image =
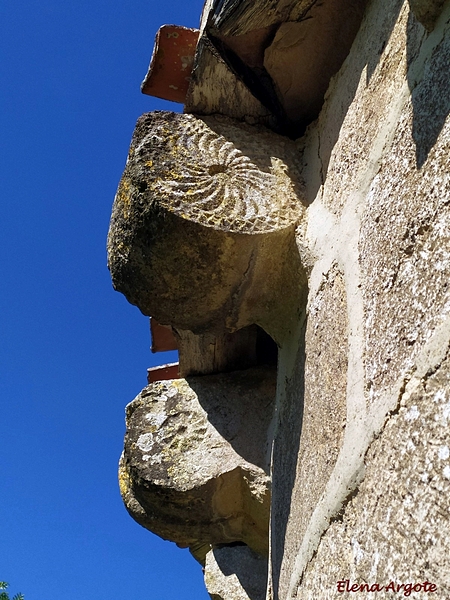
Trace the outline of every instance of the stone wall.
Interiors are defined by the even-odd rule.
[[[435,597],[450,598],[449,562],[450,490],[449,436],[450,378],[448,362],[450,327],[450,6],[447,2],[430,32],[418,22],[408,3],[394,0],[372,0],[348,58],[330,86],[322,113],[299,142],[309,198],[307,244],[315,259],[309,281],[306,335],[297,337],[297,355],[305,353],[305,376],[301,377],[302,361],[297,359],[290,375],[284,364],[291,361],[292,346],[281,350],[279,403],[287,412],[277,432],[273,468],[272,551],[272,596],[277,599],[294,598],[302,599],[342,597],[337,582],[349,579],[350,584],[415,584],[428,581],[437,586]],[[288,423],[297,419],[298,404],[303,402],[303,421],[299,441],[284,443],[290,434]],[[392,598],[392,590],[370,593],[364,588],[354,595],[359,598]],[[424,587],[417,586],[412,598],[428,597]],[[298,455],[294,469],[291,451]]]

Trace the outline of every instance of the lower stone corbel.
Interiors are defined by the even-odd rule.
[[[120,462],[119,477],[122,496],[127,509],[136,521],[163,538],[192,549],[194,555],[202,562],[210,546],[242,542],[259,555],[267,555],[270,505],[270,481],[268,473],[268,428],[272,416],[276,379],[276,368],[264,366],[240,371],[158,382],[148,385],[127,408],[127,428],[123,455]]]

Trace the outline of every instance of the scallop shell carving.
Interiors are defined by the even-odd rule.
[[[151,118],[151,126],[136,148],[134,154],[138,161],[152,167],[145,178],[153,199],[166,209],[182,217],[216,229],[233,232],[264,233],[289,227],[301,217],[304,208],[299,199],[302,187],[296,162],[295,147],[291,141],[262,128],[255,128],[224,118],[207,117],[199,118],[192,115],[177,115],[173,113],[152,113],[160,118]]]

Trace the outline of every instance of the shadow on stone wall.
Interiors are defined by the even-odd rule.
[[[272,577],[274,600],[279,600],[278,592],[281,568],[284,554],[286,534],[291,505],[291,501],[296,477],[296,469],[300,445],[300,439],[303,421],[305,386],[305,342],[306,324],[303,325],[299,341],[298,350],[295,362],[295,371],[286,386],[286,393],[285,400],[280,409],[277,426],[279,431],[283,431],[283,435],[275,438],[273,449],[272,484],[272,503],[271,530],[277,534],[271,537]]]
[[[375,71],[379,61],[396,23],[403,4],[402,0],[386,0],[383,7],[378,9],[380,14],[383,14],[383,19],[374,35],[379,42],[379,48],[369,45],[359,46],[358,52],[353,52],[351,68],[344,73],[346,95],[341,94],[335,111],[334,106],[329,106],[327,112],[332,112],[331,118],[327,116],[326,129],[326,136],[322,136],[320,142],[320,155],[322,167],[322,177],[315,182],[308,191],[308,200],[312,200],[316,197],[319,187],[326,179],[329,163],[333,149],[339,138],[342,126],[349,109],[353,102],[361,79],[362,71],[366,69],[367,84],[369,83]],[[372,6],[373,2],[369,2],[366,12],[373,10]],[[358,45],[358,36],[354,42]]]
[[[236,453],[246,461],[259,467],[269,474],[268,455],[268,428],[272,417],[276,391],[276,367],[272,365],[261,365],[254,368],[224,374],[220,373],[208,379],[209,385],[204,385],[204,378],[198,377],[188,377],[187,381],[197,395],[199,403],[207,413],[209,422],[223,438],[229,443]]]
[[[205,572],[205,580],[208,591],[212,599],[222,600],[226,599],[235,600],[265,600],[267,583],[267,558],[255,553],[246,545],[239,543],[224,545],[219,545],[213,548],[206,557]]]
[[[414,33],[417,27],[412,26],[416,23],[414,16],[410,13],[408,24],[408,39],[407,48],[409,69],[407,74],[408,82],[412,97],[413,113],[412,135],[416,148],[416,165],[419,170],[423,166],[441,131],[450,112],[450,79],[448,69],[448,57],[450,53],[450,40],[448,36],[444,37],[441,43],[433,52],[426,62],[422,79],[420,83],[416,83],[414,65],[410,65],[416,57],[416,49],[417,45]]]
[[[416,165],[419,170],[426,160],[429,152],[434,145],[450,112],[450,81],[446,59],[450,43],[448,36],[443,39],[441,47],[433,52],[426,63],[422,81],[417,85],[416,70],[410,66],[417,57],[423,30],[411,11],[408,19],[407,34],[408,84],[412,95],[413,111],[413,127],[412,134],[416,147]],[[368,84],[375,71],[383,51],[397,21],[403,2],[396,0],[384,10],[385,19],[375,34],[380,41],[380,46],[375,52],[372,46],[367,45],[362,52],[353,54],[352,68],[351,73],[346,74],[346,86],[347,94],[345,103],[340,106],[339,113],[333,111],[333,124],[327,123],[327,137],[321,140],[320,150],[323,170],[322,182],[325,181],[331,154],[339,136],[343,121],[354,99],[363,69],[366,68]],[[318,189],[312,189],[308,195],[314,199]],[[372,8],[369,4],[367,12]]]

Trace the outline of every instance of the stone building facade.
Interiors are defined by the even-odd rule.
[[[115,286],[145,313],[172,328],[180,350],[180,379],[151,383],[127,409],[127,435],[120,470],[121,491],[128,510],[139,523],[190,550],[204,567],[206,587],[214,600],[304,600],[341,598],[450,597],[450,3],[437,0],[406,0],[259,2],[232,1],[206,4],[184,114],[158,113],[140,118],[115,203],[108,242],[110,268]]]

